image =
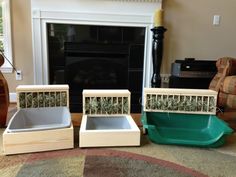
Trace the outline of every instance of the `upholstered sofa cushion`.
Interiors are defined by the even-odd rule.
[[[234,76],[229,76],[225,77],[221,91],[223,91],[225,93],[231,94],[235,94],[236,96],[236,75]]]
[[[236,73],[236,59],[234,58],[228,57],[224,57],[217,60],[216,65],[218,71],[217,73],[212,80],[209,86],[209,89],[213,90],[218,91],[221,89],[222,89],[225,78],[227,76],[235,75]]]
[[[224,76],[228,76],[235,75],[236,73],[236,58],[227,57],[223,57],[223,58],[218,59],[216,63],[216,65],[218,72],[223,73],[226,75]]]
[[[219,92],[218,97],[218,104],[217,102],[218,107],[230,108],[231,109],[236,109],[236,95],[232,94],[228,94],[223,92]]]
[[[223,108],[223,112],[219,111],[216,115],[228,123],[229,123],[230,127],[236,130],[236,76],[232,76],[236,74],[236,59],[228,57],[224,57],[217,60],[216,65],[218,71],[217,73],[211,82],[208,88],[219,92],[218,97],[218,101],[217,105],[219,108]]]
[[[209,88],[209,89],[217,91],[219,91],[222,86],[223,80],[224,82],[225,75],[221,73],[217,73],[214,77],[210,83]]]

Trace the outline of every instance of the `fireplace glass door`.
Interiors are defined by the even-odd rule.
[[[84,25],[51,24],[47,24],[47,30],[49,65],[49,84],[69,84],[70,90],[70,112],[82,112],[82,93],[83,89],[128,89],[131,93],[131,113],[137,113],[141,111],[141,104],[143,73],[144,49],[145,31],[145,27],[124,27],[106,26]]]

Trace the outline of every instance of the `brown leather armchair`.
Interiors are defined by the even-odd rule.
[[[216,65],[218,71],[217,73],[212,80],[209,86],[209,89],[213,90],[218,91],[218,100],[217,105],[220,109],[220,111],[218,111],[217,116],[228,123],[229,123],[229,126],[235,130],[236,130],[236,58],[226,57],[224,57],[217,60]]]

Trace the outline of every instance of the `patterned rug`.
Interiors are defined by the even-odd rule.
[[[94,149],[77,149],[46,152],[28,154],[5,156],[0,156],[0,176],[3,177],[83,177],[141,177],[191,177],[193,176],[200,177],[207,176],[189,168],[167,161],[133,153],[109,149],[108,148]]]

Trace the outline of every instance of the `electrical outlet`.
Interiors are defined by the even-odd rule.
[[[163,83],[169,83],[169,79],[170,75],[168,74],[161,74],[161,79]]]
[[[16,80],[22,80],[23,79],[22,72],[21,70],[17,70],[16,74],[15,72],[16,76]]]
[[[169,81],[169,77],[164,77],[163,80],[164,83],[168,83]]]

